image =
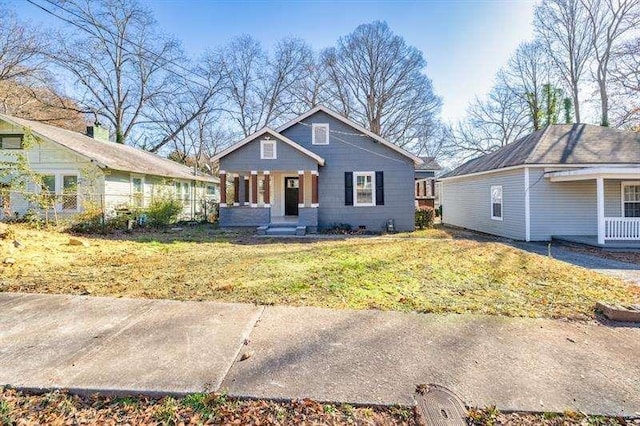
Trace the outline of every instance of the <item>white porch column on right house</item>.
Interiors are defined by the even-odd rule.
[[[604,178],[600,176],[596,178],[597,205],[597,222],[598,244],[605,244],[605,225],[604,202]]]

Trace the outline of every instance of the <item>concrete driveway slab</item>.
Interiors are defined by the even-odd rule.
[[[219,386],[263,308],[245,304],[223,304],[208,302],[184,302],[161,300],[144,300],[0,293],[0,381],[17,387],[36,388],[59,387],[86,390],[176,393],[199,392],[205,389],[216,390]]]
[[[268,307],[253,331],[248,349],[255,351],[252,357],[234,364],[222,386],[233,395],[266,398],[294,398],[307,397],[319,400],[359,403],[413,403],[412,395],[417,383],[434,383],[446,386],[456,393],[470,406],[496,405],[503,410],[560,411],[571,409],[592,413],[640,416],[640,328],[609,328],[595,323],[574,323],[561,321],[462,315],[432,315],[369,311],[334,311],[312,308]]]

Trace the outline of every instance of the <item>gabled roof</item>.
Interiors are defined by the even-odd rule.
[[[29,128],[38,136],[64,147],[96,163],[99,167],[111,169],[165,177],[212,182],[219,182],[219,178],[209,175],[195,175],[192,168],[162,157],[153,153],[119,143],[98,140],[77,132],[72,131],[30,120],[0,114],[0,119],[15,126]]]
[[[435,157],[421,157],[419,158],[423,161],[422,162],[421,164],[417,164],[415,168],[416,171],[437,171],[442,169],[438,162],[436,161]]]
[[[233,152],[245,145],[266,134],[282,141],[300,152],[316,161],[319,165],[323,166],[325,162],[324,158],[303,147],[290,139],[268,127],[265,127],[250,135],[217,154],[211,159],[214,161],[219,161],[220,159]]]
[[[446,178],[529,164],[549,165],[624,164],[640,164],[640,133],[585,124],[552,125],[528,135],[491,153],[472,159],[441,177]]]
[[[395,151],[413,160],[415,164],[419,164],[423,162],[419,157],[388,141],[380,136],[375,134],[349,119],[321,105],[319,105],[302,114],[277,128],[277,132],[282,132],[305,119],[318,112],[323,112],[349,126]]]

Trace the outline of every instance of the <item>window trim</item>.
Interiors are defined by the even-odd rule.
[[[492,220],[503,221],[504,215],[504,204],[503,185],[490,185],[490,195],[489,193],[490,200],[490,214]],[[493,201],[493,194],[494,188],[500,188],[500,207],[501,205],[500,212],[501,216],[494,216],[493,207],[494,202]]]
[[[274,139],[262,139],[264,140],[260,140],[260,158],[263,160],[273,160],[277,159],[277,147],[276,140]],[[266,144],[272,144],[273,146],[273,157],[265,157],[264,152],[264,148]]]
[[[9,150],[13,151],[24,150],[24,134],[20,133],[0,133],[0,149],[3,150]],[[3,139],[6,138],[16,138],[16,137],[20,139],[20,144],[19,148],[8,148],[4,147],[3,143]]]
[[[375,171],[365,171],[367,172],[359,171],[353,171],[353,207],[369,207],[376,206],[376,182]],[[367,176],[371,177],[371,181],[372,203],[358,203],[357,184],[357,178],[360,176]]]
[[[313,123],[312,126],[312,145],[329,145],[329,133],[330,129],[329,127],[329,123]],[[317,142],[316,139],[316,131],[315,133],[316,128],[324,128],[326,133],[326,138],[324,142]]]
[[[621,189],[620,193],[621,199],[621,215],[620,217],[626,218],[625,211],[625,203],[640,203],[640,202],[637,202],[625,201],[624,196],[625,198],[624,190],[626,186],[640,186],[640,181],[622,181],[621,184]]]

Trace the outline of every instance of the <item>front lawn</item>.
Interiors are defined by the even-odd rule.
[[[70,235],[52,231],[36,231],[14,226],[23,248],[14,249],[11,241],[1,241],[4,258],[13,257],[14,265],[0,265],[0,291],[87,294],[103,296],[244,302],[316,306],[343,309],[377,309],[444,313],[479,313],[496,315],[565,318],[593,317],[593,308],[596,301],[636,303],[640,300],[640,290],[621,281],[537,255],[526,253],[503,244],[452,237],[444,230],[421,231],[396,238],[380,237],[355,237],[343,239],[315,239],[295,240],[267,239],[216,231],[207,227],[186,228],[179,233],[145,232],[106,238],[83,238],[90,243],[89,247],[68,245]]]

